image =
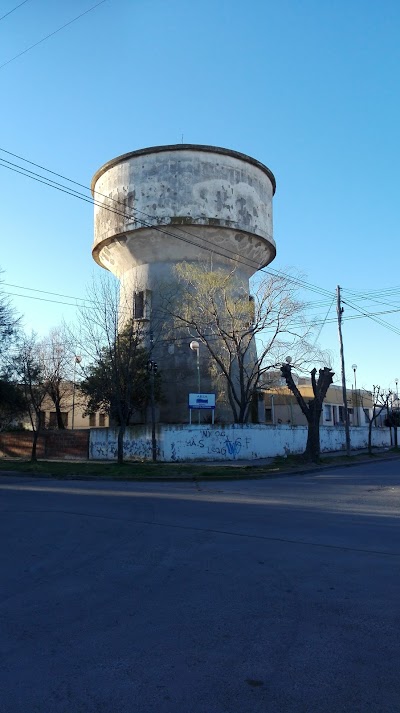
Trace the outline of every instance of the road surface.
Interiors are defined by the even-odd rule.
[[[1,713],[381,713],[400,713],[400,537],[399,533],[400,459],[313,474],[262,480],[203,483],[96,483],[92,481],[60,481],[3,476],[0,480],[0,566],[1,664],[0,707]]]

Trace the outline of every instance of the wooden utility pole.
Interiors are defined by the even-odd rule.
[[[345,425],[346,447],[346,452],[347,456],[350,456],[351,447],[350,438],[349,416],[347,400],[347,395],[345,373],[344,352],[343,348],[342,327],[342,320],[343,308],[341,305],[341,290],[340,286],[337,286],[337,307],[338,329],[340,348],[341,365],[342,385],[342,389],[344,408]]]
[[[157,372],[157,365],[152,358],[147,362],[147,369],[150,374],[150,387],[151,403],[151,407],[152,443],[152,459],[155,463],[157,459],[157,446],[155,428],[155,392],[154,388],[155,380],[155,375]],[[150,350],[152,354],[154,343],[153,332],[151,330],[150,335]]]

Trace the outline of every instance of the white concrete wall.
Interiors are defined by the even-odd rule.
[[[305,450],[307,435],[307,427],[293,427],[285,425],[276,426],[250,425],[243,426],[233,425],[224,427],[216,426],[159,426],[157,432],[158,460],[170,462],[189,461],[225,461],[256,460],[262,458],[301,453]],[[125,459],[151,460],[151,427],[137,426],[127,430],[124,443]],[[110,429],[95,429],[90,432],[89,457],[93,459],[102,459],[115,460],[117,452],[117,431]],[[345,449],[345,435],[344,428],[334,427],[321,427],[321,451],[327,452]],[[366,448],[368,440],[368,428],[351,428],[351,444],[354,449]],[[373,428],[373,446],[378,447],[390,447],[390,430],[385,428]]]

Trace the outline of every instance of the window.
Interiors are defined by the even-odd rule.
[[[324,420],[330,422],[328,421],[332,421],[332,406],[330,405],[324,405]]]
[[[345,420],[344,412],[344,408],[343,406],[339,406],[339,423],[341,423],[343,424]]]
[[[369,424],[369,409],[365,408],[363,409],[364,415],[364,420],[366,424]]]
[[[99,416],[99,427],[105,427],[106,423],[106,414],[102,413],[100,413]]]
[[[272,422],[272,408],[265,408],[265,422]]]
[[[96,425],[96,414],[94,413],[90,413],[89,416],[89,427],[95,427]]]
[[[49,419],[49,428],[52,429],[57,429],[58,427],[57,416],[56,412],[50,412]],[[68,424],[68,413],[66,412],[60,412],[60,414],[64,428],[67,428]]]
[[[135,292],[133,298],[133,311],[134,319],[144,319],[144,291]]]
[[[151,290],[145,290],[143,291],[138,291],[133,294],[133,318],[136,320],[146,319],[146,320],[150,319],[151,307]]]

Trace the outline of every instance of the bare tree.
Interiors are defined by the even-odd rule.
[[[301,409],[307,420],[308,428],[308,434],[306,448],[303,455],[306,460],[318,461],[320,457],[320,419],[324,400],[329,387],[332,384],[334,373],[330,368],[326,367],[320,369],[318,379],[316,379],[316,371],[315,367],[311,372],[311,381],[313,390],[314,398],[306,402],[295,382],[293,378],[291,365],[287,362],[281,366],[281,372],[289,389],[294,395]]]
[[[65,399],[70,397],[71,393],[71,381],[73,372],[74,352],[74,348],[73,341],[69,332],[64,325],[51,329],[47,337],[43,339],[40,345],[42,352],[44,375],[44,380],[47,388],[47,392],[53,403],[55,408],[57,428],[64,429],[66,424],[63,419],[62,410]]]
[[[317,350],[310,348],[309,339],[312,329],[305,319],[304,304],[296,298],[293,281],[282,276],[270,276],[260,279],[253,295],[249,295],[247,280],[242,278],[237,270],[225,271],[221,269],[211,270],[209,265],[182,263],[176,267],[177,283],[164,298],[163,309],[173,323],[174,334],[184,331],[202,343],[210,353],[211,375],[218,388],[230,406],[235,423],[244,423],[248,420],[251,405],[256,389],[261,386],[266,372],[277,367],[290,352],[296,366],[303,363]]]
[[[126,295],[132,294],[128,291],[120,291],[117,281],[108,275],[101,276],[98,280],[94,280],[88,290],[88,299],[85,308],[80,309],[79,320],[79,328],[75,335],[75,341],[85,359],[81,366],[84,377],[79,387],[88,399],[87,413],[100,407],[118,424],[118,436],[117,455],[119,464],[123,462],[123,441],[125,431],[134,413],[146,406],[149,393],[149,378],[146,366],[149,355],[149,328],[147,319],[135,318],[134,304]]]
[[[31,454],[31,461],[37,461],[37,442],[42,423],[41,422],[41,415],[42,405],[47,392],[42,352],[40,346],[34,333],[29,336],[23,336],[19,344],[18,354],[14,360],[14,372],[22,390],[24,395],[33,433],[32,449]]]
[[[0,295],[0,357],[3,357],[13,338],[17,333],[20,320],[20,317],[16,316],[15,311],[8,297],[1,290]],[[3,272],[0,268],[0,285],[3,281],[2,276]]]
[[[379,385],[373,385],[372,400],[372,414],[370,414],[369,409],[364,409],[364,414],[368,421],[368,451],[369,455],[372,455],[372,428],[377,419],[385,408],[388,414],[389,410],[389,403],[392,393],[391,391],[383,391]]]

